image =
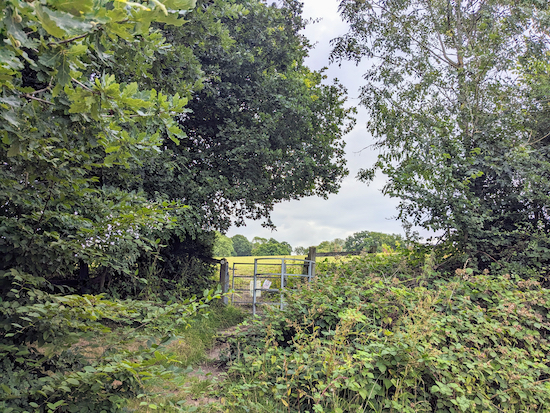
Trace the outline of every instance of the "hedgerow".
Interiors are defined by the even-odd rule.
[[[402,256],[397,254],[384,257],[362,257],[347,263],[326,264],[315,281],[305,289],[288,293],[285,311],[269,312],[233,342],[228,357],[233,384],[226,390],[227,405],[238,411],[266,411],[278,406],[279,411],[298,412],[547,412],[550,405],[549,323],[550,293],[535,280],[522,279],[511,274],[474,273],[472,269],[462,268],[443,277],[425,270],[420,278]]]

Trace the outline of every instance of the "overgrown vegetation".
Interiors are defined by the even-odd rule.
[[[212,253],[217,233],[246,218],[263,219],[268,227],[273,206],[279,201],[336,193],[346,173],[342,136],[353,123],[353,109],[344,108],[346,92],[340,84],[326,85],[324,75],[303,65],[311,44],[299,34],[304,25],[298,0],[283,0],[271,5],[259,0],[78,0],[0,0],[0,409],[5,412],[114,412],[127,409],[191,411],[177,392],[154,401],[155,388],[175,389],[187,374],[183,368],[202,360],[221,319],[239,321],[243,314],[230,308],[215,308],[208,323],[204,317],[221,295],[212,288]],[[413,244],[393,254],[400,237],[368,232],[355,233],[343,246],[357,250],[384,250],[384,254],[322,264],[314,283],[287,293],[285,310],[270,312],[235,338],[225,359],[229,368],[226,386],[214,390],[221,403],[204,409],[234,412],[545,412],[550,404],[549,311],[550,220],[548,204],[550,178],[548,105],[550,62],[549,4],[541,0],[431,1],[342,0],[339,8],[351,31],[334,42],[333,59],[371,59],[360,99],[370,112],[369,129],[381,150],[377,164],[359,174],[367,182],[380,170],[390,178],[384,192],[401,199],[400,217],[410,230],[414,224],[442,234],[437,246]],[[274,240],[218,237],[231,256],[234,242],[245,254],[290,255],[291,245]],[[324,249],[342,249],[342,239],[323,245]],[[194,393],[204,392],[209,385],[197,381]]]
[[[458,268],[455,274],[443,276],[434,272],[429,259],[421,270],[411,266],[409,253],[356,258],[349,262],[328,263],[318,271],[323,274],[309,287],[288,294],[285,311],[270,312],[234,341],[229,354],[231,382],[225,396],[231,412],[260,412],[275,411],[298,412],[544,412],[550,403],[549,319],[550,293],[535,280],[523,279],[511,274],[476,273],[470,268]]]
[[[159,302],[140,300],[109,300],[102,296],[50,294],[43,291],[45,280],[12,270],[1,274],[0,283],[4,297],[0,307],[0,375],[3,379],[0,388],[0,409],[4,412],[37,411],[42,412],[115,412],[127,405],[129,399],[143,393],[148,381],[160,380],[167,383],[184,373],[184,368],[203,359],[207,348],[211,346],[217,329],[238,323],[242,320],[242,313],[223,307],[212,308],[207,304],[219,301],[219,292],[207,291],[201,299],[193,298],[180,302]]]

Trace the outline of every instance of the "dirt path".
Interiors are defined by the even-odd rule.
[[[224,379],[222,375],[226,372],[226,368],[220,363],[220,354],[230,347],[226,339],[247,328],[243,326],[233,326],[219,331],[214,346],[206,353],[207,359],[198,366],[191,372],[187,375],[189,380],[185,385],[191,387],[203,387],[205,391],[201,394],[188,400],[189,405],[195,406],[206,405],[212,403],[218,402],[219,398],[211,396],[211,392],[207,390],[215,387],[218,383]]]

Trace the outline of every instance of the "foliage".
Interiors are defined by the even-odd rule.
[[[331,241],[324,241],[317,245],[316,250],[318,252],[340,252],[345,250],[344,244],[344,240],[340,239],[341,238],[337,238]]]
[[[266,411],[268,405],[275,411],[300,412],[338,412],[361,411],[390,412],[501,412],[544,411],[550,402],[548,350],[550,295],[537,281],[521,279],[513,275],[492,275],[487,272],[475,274],[471,269],[458,269],[454,276],[418,278],[418,272],[406,266],[406,255],[368,255],[346,263],[328,264],[317,271],[321,274],[311,286],[287,295],[285,311],[275,311],[256,321],[231,344],[229,375],[234,380],[226,391],[227,405],[238,411]]]
[[[216,231],[216,240],[214,244],[213,254],[215,257],[219,257],[236,256],[232,238],[230,238]]]
[[[152,61],[147,76],[142,79],[145,85],[153,82],[162,90],[172,91],[198,84],[189,90],[188,110],[177,119],[187,136],[175,142],[165,137],[161,153],[148,159],[136,169],[132,179],[120,180],[117,174],[111,174],[109,180],[130,189],[143,189],[150,198],[160,197],[167,200],[182,199],[196,211],[200,211],[195,228],[212,228],[223,232],[233,223],[242,223],[244,218],[265,219],[270,226],[269,217],[274,204],[281,201],[312,195],[326,196],[337,191],[341,181],[346,174],[342,137],[353,123],[353,109],[344,109],[345,91],[339,84],[328,86],[322,73],[309,70],[304,64],[304,59],[311,46],[299,32],[305,24],[301,16],[301,4],[294,0],[268,5],[258,0],[199,1],[184,27],[162,26],[162,34],[176,46]],[[135,52],[131,49],[119,55],[121,60]],[[198,70],[187,73],[188,66]]]
[[[237,0],[233,2],[218,0],[213,2],[201,2],[192,16],[226,10],[228,3],[243,10],[238,13],[220,15],[219,19],[233,41],[224,48],[222,44],[224,37],[215,35],[207,41],[195,45],[194,50],[205,76],[202,89],[193,94],[188,106],[191,111],[181,118],[181,124],[188,136],[177,146],[168,140],[167,145],[177,156],[177,166],[186,173],[178,179],[184,180],[186,203],[203,207],[209,221],[224,230],[233,218],[239,223],[244,216],[257,219],[265,218],[269,225],[269,215],[275,203],[311,195],[326,196],[337,191],[341,181],[348,173],[344,166],[343,136],[354,122],[351,116],[353,109],[344,109],[345,91],[340,84],[324,85],[325,76],[306,67],[303,61],[311,46],[300,32],[306,24],[301,15],[303,5],[297,0],[287,0],[271,5],[255,0]]]
[[[224,230],[235,220],[241,222],[244,216],[267,219],[275,203],[314,194],[325,196],[336,191],[345,171],[342,146],[352,110],[343,109],[345,91],[339,86],[324,86],[322,74],[304,67],[304,58],[310,46],[299,32],[304,26],[298,1],[269,6],[257,0],[221,1],[199,1],[196,9],[192,0],[141,2],[85,0],[69,4],[54,2],[1,1],[0,117],[5,121],[0,126],[0,231],[0,269],[15,268],[49,278],[74,278],[77,267],[99,277],[111,276],[111,286],[120,295],[150,290],[151,283],[170,291],[179,282],[192,292],[200,291],[211,275],[212,229]]]
[[[155,410],[166,412],[185,412],[192,411],[201,412],[218,411],[220,410],[201,405],[196,408],[195,400],[207,397],[216,397],[215,378],[209,374],[201,378],[202,367],[207,363],[211,366],[217,361],[208,359],[207,353],[217,342],[219,330],[237,325],[246,318],[245,312],[239,308],[217,304],[217,302],[210,306],[208,317],[200,316],[194,317],[190,322],[191,326],[166,345],[166,352],[173,358],[177,360],[181,366],[186,368],[169,378],[159,377],[147,381],[141,394],[127,402],[127,411],[148,412]]]
[[[404,239],[398,234],[388,234],[370,231],[360,231],[348,236],[345,241],[344,248],[345,251],[356,251],[379,252],[383,252],[383,246],[389,247],[395,250],[398,246],[403,245]]]
[[[161,351],[160,345],[187,328],[192,315],[206,310],[208,302],[220,298],[219,291],[206,291],[201,299],[192,298],[182,302],[162,304],[144,301],[109,301],[102,296],[82,295],[56,295],[42,291],[44,280],[12,269],[8,272],[0,271],[0,285],[2,293],[2,305],[0,309],[0,374],[6,379],[0,387],[0,406],[4,412],[32,410],[52,412],[61,409],[72,412],[99,411],[118,411],[128,396],[135,395],[143,385],[143,381],[153,377],[168,377],[173,373],[166,367],[171,363],[170,357]],[[111,325],[119,330],[113,343],[105,348],[98,359],[91,357],[95,350],[89,343],[107,335],[111,330]],[[136,350],[125,350],[124,345],[137,339],[149,344]]]
[[[274,239],[275,238],[266,239],[258,237],[253,238],[253,243],[252,256],[267,256],[286,255],[290,255],[292,251],[292,247],[288,243],[284,241],[280,242]]]
[[[190,0],[169,0],[166,5],[159,1],[153,3],[97,1],[87,0],[66,3],[55,1],[31,2],[15,0],[1,1],[0,30],[0,85],[2,89],[0,100],[0,164],[0,258],[0,269],[18,268],[22,271],[48,277],[71,278],[78,262],[111,269],[114,273],[127,273],[134,269],[137,257],[144,251],[151,251],[156,245],[150,232],[166,230],[174,223],[169,210],[183,211],[183,206],[177,202],[163,202],[146,198],[141,191],[127,191],[110,184],[103,179],[108,170],[118,165],[121,177],[128,176],[128,168],[157,151],[164,135],[176,141],[183,133],[173,116],[183,111],[187,101],[177,94],[169,95],[151,89],[139,88],[136,82],[123,82],[108,64],[121,41],[131,45],[142,44],[151,49],[159,47],[165,40],[149,28],[154,21],[176,26],[184,23],[182,15],[195,4]],[[128,68],[133,62],[128,61],[121,67]]]
[[[236,257],[237,256],[250,256],[252,252],[252,243],[244,236],[238,234],[230,238],[232,239]]]
[[[343,0],[340,7],[342,16],[350,25],[350,32],[334,41],[333,58],[360,61],[367,58],[371,64],[364,76],[367,82],[361,90],[362,103],[370,113],[369,130],[377,140],[375,145],[381,152],[374,167],[360,172],[361,180],[370,181],[378,169],[389,177],[383,193],[400,198],[399,216],[408,225],[417,225],[442,235],[445,243],[439,251],[440,257],[454,256],[447,264],[458,261],[485,268],[491,263],[513,263],[517,268],[536,261],[540,275],[545,275],[550,257],[549,250],[548,202],[550,167],[548,156],[549,125],[542,115],[548,111],[547,87],[532,79],[542,78],[549,59],[548,28],[548,3],[535,0],[516,1],[502,0],[452,2],[445,0],[365,1]]]

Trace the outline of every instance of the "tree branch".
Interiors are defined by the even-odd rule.
[[[62,41],[56,42],[51,42],[46,45],[50,46],[59,45],[65,44],[84,38],[90,34],[90,32],[87,32],[87,33],[67,39]]]
[[[22,96],[26,97],[24,98],[35,100],[45,104],[54,105],[54,103],[38,98],[30,94],[23,94]],[[38,92],[33,92],[36,93]]]
[[[98,92],[91,89],[82,83],[77,80],[73,78],[71,78],[71,80],[86,90],[92,93],[97,94]]]

